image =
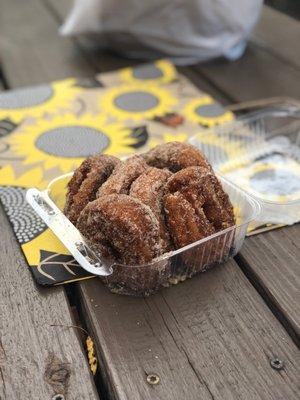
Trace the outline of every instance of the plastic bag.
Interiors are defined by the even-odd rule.
[[[246,41],[260,15],[263,0],[121,0],[75,0],[74,5],[70,13],[60,31],[64,35],[74,35],[86,33],[101,34],[98,43],[133,58],[154,59],[160,57],[169,57],[176,65],[186,65],[208,60],[222,55],[229,59],[237,59],[242,55],[246,46]]]

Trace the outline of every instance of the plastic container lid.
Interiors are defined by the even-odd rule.
[[[283,104],[244,116],[232,122],[210,129],[203,130],[189,140],[190,143],[202,150],[214,168],[219,174],[246,191],[250,195],[258,200],[262,208],[260,215],[256,219],[256,225],[261,225],[265,223],[280,224],[292,224],[300,221],[300,108],[296,105]]]

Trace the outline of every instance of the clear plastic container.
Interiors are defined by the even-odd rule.
[[[167,253],[147,264],[138,266],[114,264],[110,266],[112,274],[100,277],[102,280],[112,292],[130,295],[148,295],[154,293],[159,289],[179,282],[191,277],[196,274],[204,271],[216,264],[220,264],[236,254],[241,247],[245,237],[249,223],[257,217],[260,211],[260,207],[259,203],[245,192],[234,185],[224,178],[220,177],[224,190],[227,192],[234,207],[237,222],[235,226],[231,227],[177,250]],[[43,195],[46,200],[48,199],[52,202],[61,210],[63,209],[66,193],[66,186],[72,174],[67,174],[52,181]],[[98,255],[100,259],[102,255]]]
[[[190,139],[190,143],[202,150],[209,160],[216,172],[247,192],[251,196],[258,200],[262,209],[253,226],[262,225],[266,223],[277,224],[292,224],[300,221],[300,105],[287,103],[274,106],[245,116],[233,122],[224,124],[215,128],[201,131]]]
[[[28,201],[71,252],[84,269],[100,277],[112,292],[130,295],[148,295],[155,292],[159,289],[184,280],[232,257],[240,250],[250,224],[252,228],[265,223],[284,224],[291,224],[300,220],[300,173],[300,110],[298,104],[282,104],[246,116],[221,126],[203,130],[188,141],[202,150],[212,164],[233,204],[236,218],[236,225],[177,250],[167,253],[145,265],[131,265],[109,264],[101,258],[101,254],[95,254],[78,231],[62,213],[66,195],[66,186],[72,174],[68,174],[57,178],[50,183],[46,191],[40,192],[33,188]],[[270,174],[270,165],[281,171],[285,171],[285,176]],[[274,193],[274,181],[279,177],[278,193]],[[253,172],[259,186],[253,187]],[[257,172],[263,172],[259,176],[257,180]],[[296,178],[291,180],[293,174]]]

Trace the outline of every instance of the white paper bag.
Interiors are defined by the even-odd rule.
[[[74,5],[70,13],[60,31],[64,35],[75,35],[87,33],[100,34],[98,39],[99,44],[107,46],[129,57],[152,59],[160,57],[168,57],[178,65],[186,65],[208,60],[220,56],[224,56],[230,59],[236,59],[242,55],[246,45],[246,41],[260,15],[263,0],[103,0],[75,0]]]

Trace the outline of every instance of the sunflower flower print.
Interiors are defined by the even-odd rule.
[[[142,64],[135,67],[131,67],[120,70],[119,75],[122,82],[133,83],[133,84],[137,83],[154,84],[170,83],[177,78],[177,72],[175,67],[171,63],[166,60],[158,60],[157,62],[151,63]]]
[[[228,111],[211,97],[206,95],[206,96],[196,98],[189,101],[186,105],[183,110],[183,114],[188,121],[203,125],[203,126],[210,127],[227,122],[234,120],[234,115],[232,112]]]
[[[27,117],[38,118],[47,113],[51,114],[56,110],[61,108],[70,111],[72,102],[76,96],[82,89],[76,86],[76,80],[72,78],[47,84],[39,85],[34,87],[22,88],[1,93],[0,100],[0,120],[7,119],[9,118],[13,123],[18,123]]]
[[[26,165],[40,163],[42,162],[44,169],[59,168],[61,172],[66,173],[74,170],[88,156],[98,153],[107,153],[122,156],[132,153],[138,142],[141,145],[145,144],[146,137],[141,142],[141,136],[132,133],[136,130],[117,123],[106,124],[104,116],[94,116],[90,114],[86,114],[79,116],[71,114],[66,115],[53,117],[52,119],[41,119],[33,124],[26,124],[23,129],[19,129],[16,133],[9,138],[11,148],[15,154],[23,158],[22,162]]]
[[[100,111],[120,121],[129,120],[135,120],[133,121],[152,119],[172,111],[178,100],[166,89],[153,85],[149,86],[144,84],[134,84],[110,88],[100,97]]]

